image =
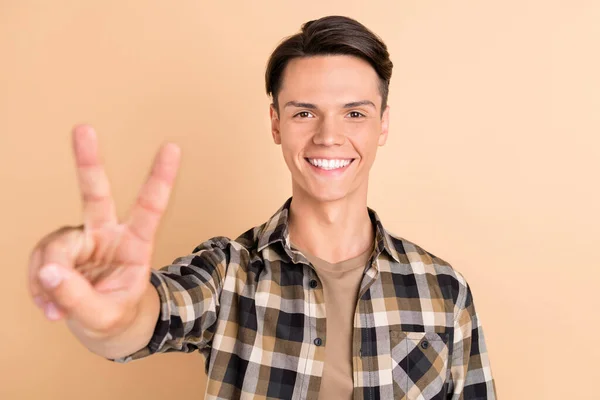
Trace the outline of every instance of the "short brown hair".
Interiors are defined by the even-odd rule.
[[[302,24],[300,32],[283,40],[272,53],[268,62],[265,75],[267,95],[272,96],[274,108],[279,114],[278,95],[281,89],[283,73],[288,62],[295,58],[323,55],[349,55],[358,57],[368,62],[375,70],[379,77],[382,100],[381,113],[386,109],[390,81],[393,67],[386,45],[380,38],[356,20],[342,16],[328,16]]]

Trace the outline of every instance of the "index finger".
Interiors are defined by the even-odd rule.
[[[79,185],[82,197],[83,205],[83,217],[85,226],[91,228],[99,228],[108,224],[117,224],[117,219],[114,202],[110,190],[110,185],[106,174],[104,168],[98,155],[98,144],[96,132],[91,126],[83,124],[73,127],[73,147],[75,158]]]

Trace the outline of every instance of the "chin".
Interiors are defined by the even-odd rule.
[[[318,189],[307,190],[306,193],[309,197],[319,202],[331,202],[341,200],[347,197],[349,193],[345,190],[332,190],[328,188],[320,190]]]

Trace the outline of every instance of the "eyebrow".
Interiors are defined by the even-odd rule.
[[[319,108],[315,104],[292,101],[290,101],[285,104],[284,108],[289,106],[301,108],[314,109]],[[344,104],[342,108],[352,108],[365,105],[370,106],[376,109],[375,105],[372,101],[366,100],[360,100],[362,101],[357,101]]]

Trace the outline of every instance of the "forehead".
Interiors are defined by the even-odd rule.
[[[326,103],[331,102],[340,103],[368,99],[374,102],[381,97],[379,90],[379,78],[374,68],[366,61],[354,56],[336,55],[332,56],[317,56],[292,59],[287,65],[284,71],[281,89],[279,95],[279,103],[282,104],[286,101],[306,101]]]

